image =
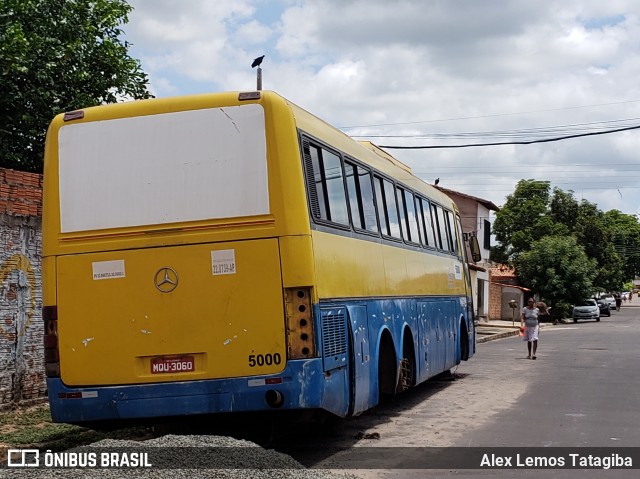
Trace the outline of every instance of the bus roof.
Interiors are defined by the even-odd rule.
[[[183,111],[207,108],[212,105],[222,103],[230,105],[238,105],[254,103],[262,103],[266,108],[269,103],[278,103],[291,111],[298,128],[338,149],[343,153],[366,162],[374,168],[415,189],[422,192],[440,203],[453,203],[449,196],[414,175],[410,167],[400,161],[370,141],[357,141],[332,125],[273,91],[262,90],[258,92],[249,92],[231,91],[132,101],[86,108],[82,110],[81,121],[98,121],[107,119],[157,114],[172,111]],[[61,127],[66,123],[63,119],[66,114],[59,114],[51,125]],[[241,95],[248,100],[240,100]]]
[[[297,126],[306,133],[314,136],[354,158],[363,160],[374,168],[415,189],[422,192],[439,203],[449,205],[455,209],[455,204],[450,197],[441,191],[414,175],[410,167],[400,161],[370,141],[357,141],[332,125],[305,110],[274,92],[262,92],[268,96],[275,95],[283,99],[291,107]]]

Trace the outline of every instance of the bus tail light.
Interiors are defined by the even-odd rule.
[[[288,359],[300,359],[316,357],[315,337],[312,314],[311,301],[311,293],[310,288],[287,288],[285,291],[285,299],[287,334]]]
[[[44,306],[43,309],[44,333],[44,344],[45,372],[47,377],[59,377],[60,373],[59,350],[58,345],[57,322],[57,306]]]

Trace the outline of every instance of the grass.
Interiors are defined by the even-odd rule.
[[[97,431],[74,425],[52,423],[47,403],[35,406],[0,412],[0,448],[17,448],[36,447],[40,449],[50,449],[54,451],[60,451],[98,441],[105,438],[143,440],[151,436],[149,429],[141,427],[132,427],[106,432]]]

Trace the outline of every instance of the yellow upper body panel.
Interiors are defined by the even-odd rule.
[[[300,220],[308,217],[295,121],[289,104],[275,93],[263,92],[258,100],[240,101],[238,92],[138,101],[83,109],[83,118],[64,121],[64,115],[58,115],[49,126],[45,151],[44,221],[43,256],[211,241],[274,236],[309,234],[309,222]],[[266,166],[262,186],[267,191],[254,201],[264,200],[263,209],[239,207],[219,216],[220,209],[203,207],[209,203],[232,203],[234,190],[242,188],[241,179],[250,180],[257,172],[241,168],[239,155],[251,156],[258,168],[262,160]],[[105,215],[118,208],[124,217],[129,210],[140,209],[141,202],[147,202],[148,215],[132,216],[128,223],[118,224],[118,217],[110,221],[90,221],[92,207]],[[259,105],[261,123],[247,121],[245,131],[234,114]],[[221,143],[232,135],[224,131],[216,134],[213,127],[220,124],[206,112],[229,118],[226,127],[238,137],[227,145]],[[186,210],[202,209],[202,213],[183,217],[179,212],[174,215],[175,222],[162,209],[169,211],[172,203]],[[226,154],[225,149],[238,148],[238,155],[216,168],[219,158]],[[259,139],[261,151],[242,149],[245,143]],[[188,145],[202,138],[202,148]],[[228,187],[227,197],[215,193]],[[83,149],[73,146],[84,141],[88,144]],[[118,204],[110,209],[101,207],[107,203]],[[174,147],[176,152],[163,152],[163,148]],[[168,170],[160,179],[157,172]],[[143,138],[140,132],[149,130]],[[78,184],[88,184],[83,190]],[[254,185],[249,181],[245,189]],[[207,121],[213,126],[207,130]]]
[[[448,255],[394,247],[379,242],[358,240],[321,232],[313,232],[314,258],[314,266],[317,279],[318,296],[322,298],[373,298],[411,296],[457,296],[465,294],[465,283],[463,279],[462,262]]]

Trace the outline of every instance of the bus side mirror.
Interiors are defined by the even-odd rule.
[[[478,240],[476,236],[471,236],[469,239],[469,245],[472,258],[473,262],[477,262],[481,260],[481,254]]]

